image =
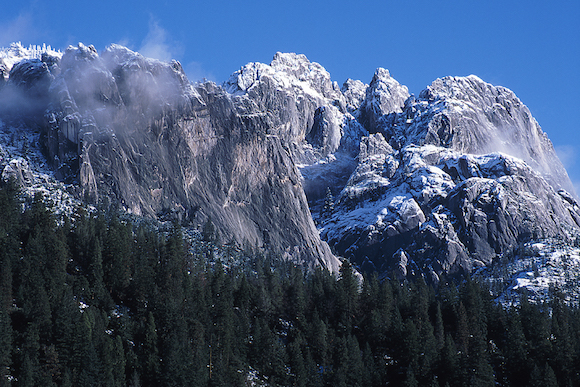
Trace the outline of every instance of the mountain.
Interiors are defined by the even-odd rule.
[[[334,214],[321,219],[322,236],[341,254],[369,268],[389,272],[394,270],[404,278],[410,271],[427,272],[435,282],[441,273],[468,273],[478,267],[489,265],[494,258],[517,247],[523,241],[576,234],[580,222],[579,209],[572,185],[550,142],[528,110],[510,90],[493,86],[474,76],[464,78],[452,77],[437,80],[416,97],[412,96],[391,110],[381,110],[375,101],[369,110],[369,100],[378,101],[377,95],[388,99],[390,93],[373,81],[367,90],[365,99],[356,114],[365,120],[370,135],[361,140],[357,167],[340,191]]]
[[[146,58],[121,46],[112,45],[99,55],[93,47],[80,45],[66,49],[61,58],[49,55],[22,61],[12,67],[8,81],[2,91],[4,127],[33,127],[41,133],[39,140],[55,178],[77,187],[76,196],[93,203],[104,201],[114,202],[132,214],[161,218],[168,213],[177,218],[200,226],[211,220],[224,242],[232,242],[246,248],[262,248],[285,256],[307,267],[321,265],[337,272],[339,262],[319,236],[309,212],[299,173],[292,159],[288,136],[282,131],[272,130],[279,124],[293,130],[302,116],[290,111],[283,117],[265,110],[251,99],[233,96],[211,82],[194,86],[188,81],[179,62],[166,63]],[[270,102],[281,107],[294,101],[284,93],[271,96]]]
[[[383,68],[377,69],[369,84],[349,79],[340,87],[321,65],[309,61],[304,55],[277,53],[270,64],[250,63],[240,68],[221,86],[208,82],[190,84],[179,62],[162,62],[144,57],[122,46],[112,45],[99,54],[92,46],[77,45],[62,53],[38,48],[33,56],[20,46],[0,51],[0,68],[4,81],[0,85],[3,177],[14,176],[26,187],[48,186],[66,193],[59,196],[94,203],[113,202],[132,214],[163,219],[173,217],[196,228],[211,221],[224,243],[274,252],[309,268],[321,265],[336,273],[341,262],[336,256],[348,258],[363,270],[377,270],[386,275],[408,276],[423,275],[435,283],[443,276],[469,274],[529,241],[550,238],[573,239],[580,228],[580,209],[571,183],[550,142],[525,105],[510,90],[488,84],[475,76],[439,78],[415,97]],[[42,149],[43,156],[29,150]]]

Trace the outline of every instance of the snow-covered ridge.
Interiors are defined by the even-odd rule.
[[[51,204],[56,215],[65,214],[70,217],[74,211],[82,202],[75,197],[78,188],[73,184],[64,183],[56,178],[54,171],[50,169],[41,151],[40,133],[30,131],[23,127],[15,127],[0,121],[0,175],[3,181],[14,179],[21,188],[22,197],[25,203],[30,202],[38,192]]]
[[[509,90],[486,83],[475,76],[438,78],[416,98],[384,68],[378,68],[368,84],[348,79],[340,89],[323,67],[300,54],[277,53],[270,64],[251,62],[232,74],[221,88],[213,83],[189,84],[178,62],[162,62],[144,57],[122,46],[112,45],[99,54],[92,46],[79,45],[68,48],[59,60],[41,54],[42,58],[22,61],[12,69],[3,91],[22,89],[26,105],[32,92],[40,95],[37,121],[48,137],[47,150],[56,170],[62,170],[78,180],[82,195],[96,200],[113,192],[132,213],[155,214],[166,208],[178,208],[185,217],[190,209],[216,218],[225,232],[251,244],[274,243],[280,251],[288,252],[288,244],[299,250],[295,255],[336,262],[312,222],[311,213],[318,223],[320,234],[340,254],[364,268],[389,275],[427,274],[435,282],[445,275],[464,274],[491,263],[496,257],[524,240],[554,238],[580,228],[580,207],[573,194],[563,191],[571,184],[548,139],[523,103]],[[29,185],[26,160],[5,161],[6,175],[15,174]],[[328,191],[337,199],[332,211],[318,211]],[[45,48],[32,47],[33,56]],[[291,234],[285,230],[288,225],[295,226]]]
[[[580,289],[578,285],[580,278],[580,244],[578,239],[573,243],[560,239],[544,239],[528,242],[521,245],[513,251],[509,251],[497,258],[493,265],[478,270],[474,276],[488,286],[492,295],[500,302],[506,306],[517,305],[521,296],[527,297],[532,303],[548,302],[558,292],[562,293],[566,302],[575,306],[580,306]]]
[[[574,189],[563,166],[558,159],[552,144],[528,109],[517,97],[514,92],[504,87],[491,85],[473,74],[467,77],[447,77],[435,80],[431,85],[421,92],[417,103],[409,106],[406,110],[404,119],[409,122],[406,127],[399,119],[398,124],[404,127],[403,131],[407,144],[413,142],[418,145],[422,142],[435,144],[439,143],[462,153],[483,154],[499,151],[521,159],[538,172],[557,190],[562,188],[572,193]]]
[[[339,87],[337,83],[331,81],[330,74],[319,64],[315,62],[310,62],[304,54],[288,53],[283,53],[277,52],[270,65],[257,62],[251,62],[232,74],[228,80],[224,83],[224,88],[232,94],[245,93],[249,91],[255,86],[265,77],[272,79],[279,88],[285,89],[292,88],[317,99],[333,98],[338,96]]]
[[[302,168],[314,167],[303,173],[314,176],[322,163],[335,170],[332,174],[344,175],[343,167],[352,163],[352,158],[358,150],[358,142],[366,132],[352,114],[362,99],[366,86],[359,81],[346,82],[344,86],[351,89],[346,97],[337,83],[332,81],[330,75],[322,65],[311,61],[303,54],[277,52],[270,64],[251,62],[232,74],[222,87],[241,105],[248,106],[258,114],[271,120],[269,133],[280,137],[291,144],[290,148],[297,164]],[[344,153],[351,161],[342,160]],[[317,186],[316,191],[321,191]]]
[[[4,48],[0,48],[0,59],[5,65],[8,71],[17,63],[26,59],[41,59],[42,55],[45,54],[61,58],[63,54],[60,50],[55,50],[49,45],[44,44],[40,45],[29,45],[27,48],[23,46],[21,42],[15,42]]]
[[[324,68],[301,55],[277,53],[271,64],[250,63],[232,75],[223,87],[235,98],[244,98],[263,106],[271,115],[276,102],[289,98],[280,115],[293,108],[299,120],[280,126],[293,135],[288,137],[304,179],[303,183],[322,237],[341,254],[366,269],[388,272],[396,268],[404,275],[413,272],[428,273],[435,282],[442,273],[471,272],[475,268],[489,264],[498,253],[531,235],[557,236],[569,228],[577,229],[580,224],[580,209],[571,192],[571,184],[548,139],[523,103],[508,89],[487,83],[476,76],[440,78],[436,80],[417,97],[409,95],[407,87],[398,83],[385,68],[377,68],[369,85],[348,79],[339,91]],[[332,214],[321,210],[327,186],[337,200]],[[356,150],[345,157],[338,144],[344,144],[346,137]],[[349,127],[355,135],[347,136]]]

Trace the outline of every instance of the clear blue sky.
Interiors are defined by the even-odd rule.
[[[425,1],[325,1],[230,1],[104,0],[98,1],[22,0],[4,2],[0,19],[0,47],[19,40],[25,45],[46,43],[61,49],[78,42],[94,45],[99,51],[112,43],[120,43],[140,52],[163,59],[174,58],[180,61],[192,79],[204,77],[220,83],[245,63],[255,61],[269,63],[276,51],[305,53],[310,60],[321,63],[340,85],[349,77],[369,83],[376,67],[386,67],[398,81],[408,86],[411,92],[417,94],[435,79],[443,76],[476,74],[486,81],[512,89],[529,108],[556,147],[573,181],[580,187],[580,0],[537,1],[494,0],[480,1],[459,0]]]

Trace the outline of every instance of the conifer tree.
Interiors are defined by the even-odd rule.
[[[445,333],[440,302],[439,301],[436,303],[435,318],[433,327],[434,329],[434,334],[438,351],[441,351],[444,345],[445,339]]]
[[[19,216],[16,196],[17,192],[16,186],[13,180],[0,183],[0,301],[0,387],[8,386],[9,382],[7,378],[10,374],[12,364],[13,332],[9,310],[11,309],[13,301],[13,265],[15,266],[18,261],[20,216]]]
[[[344,260],[340,268],[339,279],[337,282],[338,310],[338,322],[343,329],[345,329],[347,334],[350,332],[358,303],[358,282],[353,270],[352,266],[348,260]]]
[[[0,387],[9,386],[8,378],[10,374],[10,368],[12,365],[13,332],[9,314],[4,307],[0,307]]]
[[[362,383],[365,372],[364,365],[360,348],[359,343],[357,339],[354,335],[348,335],[346,338],[346,350],[348,355],[347,357],[345,366],[347,367],[347,376],[346,380],[348,386],[365,386]]]
[[[568,380],[573,372],[570,366],[573,362],[574,355],[572,335],[570,331],[571,321],[570,309],[565,304],[561,295],[556,295],[552,301],[552,321],[551,334],[554,350],[554,370],[561,380]]]
[[[525,385],[528,379],[531,370],[529,366],[528,355],[528,343],[523,331],[519,313],[515,310],[511,310],[508,315],[508,319],[506,335],[506,361],[510,376],[511,383],[523,383],[519,385]]]
[[[125,368],[126,366],[126,362],[123,345],[122,341],[121,336],[115,336],[114,343],[112,355],[112,373],[113,377],[114,385],[120,387],[126,385],[126,378],[125,376],[126,372]]]
[[[451,334],[446,334],[445,340],[443,348],[441,352],[441,359],[440,364],[438,368],[439,372],[438,375],[440,379],[440,384],[456,385],[458,373],[459,362],[457,350]]]
[[[102,257],[105,281],[108,286],[113,297],[119,300],[125,297],[127,289],[130,280],[132,267],[132,250],[133,240],[132,236],[131,225],[127,223],[122,223],[115,214],[109,222],[106,238],[107,242],[104,246]]]
[[[402,385],[404,387],[418,387],[419,385],[417,380],[413,371],[413,369],[410,365],[407,369],[404,381]]]
[[[143,386],[155,386],[159,384],[160,360],[158,346],[158,338],[157,329],[153,313],[148,311],[143,341],[140,346],[138,356],[139,354],[140,373],[142,376],[142,382]]]
[[[19,236],[20,230],[20,218],[17,200],[17,187],[12,179],[8,182],[0,182],[0,189],[0,225],[0,307],[7,311],[12,306],[13,294],[13,271],[17,264],[19,257],[20,240]]]
[[[38,328],[38,325],[32,323],[24,333],[24,338],[21,356],[22,356],[20,367],[20,373],[18,376],[19,384],[23,386],[38,386],[41,380],[41,372],[39,356],[40,348],[40,340]]]
[[[289,364],[291,371],[292,378],[291,382],[293,386],[301,387],[305,387],[307,384],[308,376],[303,353],[302,348],[304,344],[304,340],[301,334],[298,334],[296,338],[292,342],[287,345],[288,351],[288,356]]]
[[[334,214],[335,208],[334,198],[330,189],[330,187],[327,187],[322,212],[322,214],[325,219],[330,218]]]

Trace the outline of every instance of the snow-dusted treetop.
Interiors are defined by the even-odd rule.
[[[42,44],[42,46],[38,45],[30,45],[26,49],[20,42],[16,42],[5,48],[0,48],[0,60],[3,61],[8,71],[17,63],[25,59],[41,59],[43,53],[51,56],[62,57],[62,51],[53,49],[50,45]]]

